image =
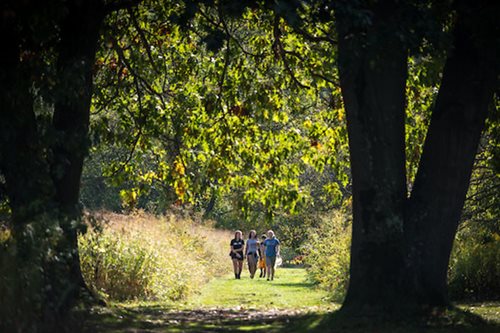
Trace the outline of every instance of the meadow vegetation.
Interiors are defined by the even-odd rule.
[[[157,216],[141,211],[136,211],[128,215],[108,212],[94,215],[88,232],[79,237],[83,275],[90,288],[107,299],[115,301],[138,300],[183,301],[200,292],[207,281],[231,272],[231,264],[227,254],[227,244],[232,235],[229,231],[215,228],[212,221],[203,220],[195,214],[179,213]],[[282,250],[285,256],[284,264],[291,267],[305,266],[309,281],[326,292],[329,300],[341,303],[346,293],[349,282],[349,269],[351,234],[351,220],[345,211],[337,210],[322,217],[317,226],[309,229],[300,247],[296,248],[285,246]],[[498,300],[500,293],[500,236],[494,232],[480,239],[471,235],[470,226],[466,222],[456,237],[454,250],[450,261],[449,276],[450,295],[456,301]],[[279,236],[287,239],[291,235],[283,234]],[[473,235],[482,234],[475,231]]]
[[[135,212],[129,215],[106,213],[101,215],[100,220],[104,221],[79,238],[82,272],[89,287],[109,300],[129,300],[133,299],[171,301],[185,299],[212,278],[228,272],[230,268],[230,262],[225,255],[227,251],[227,241],[231,235],[227,232],[210,227],[210,222],[201,222],[196,217],[182,216],[172,214],[158,217],[141,212]]]
[[[449,267],[449,288],[451,297],[460,300],[484,301],[491,300],[500,300],[500,235],[496,233],[491,234],[490,237],[481,240],[476,237],[467,236],[467,232],[461,231],[457,236]]]

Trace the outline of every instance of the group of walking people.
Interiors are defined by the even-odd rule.
[[[250,276],[253,279],[258,268],[260,269],[260,278],[267,278],[268,281],[274,279],[276,260],[280,255],[280,243],[272,230],[267,231],[267,235],[263,234],[259,239],[255,230],[250,231],[247,240],[245,244],[241,230],[236,230],[234,239],[231,240],[230,245],[231,250],[230,255],[233,263],[235,278],[240,279],[243,266],[243,262],[245,258],[247,259]]]

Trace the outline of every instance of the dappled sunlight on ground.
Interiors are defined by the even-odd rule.
[[[372,318],[363,318],[347,321],[340,317],[336,311],[340,305],[329,301],[325,292],[316,288],[308,279],[304,269],[278,269],[276,278],[273,282],[257,278],[253,280],[243,274],[242,280],[236,280],[229,275],[214,280],[204,286],[198,295],[184,303],[140,302],[132,302],[115,304],[105,308],[96,306],[86,321],[84,332],[100,332],[104,333],[121,332],[185,332],[189,333],[208,332],[255,332],[278,333],[310,332],[355,333],[418,333],[422,332],[435,333],[500,333],[500,303],[487,303],[460,305],[459,308],[466,311],[455,310],[445,311],[429,321],[423,321],[418,324],[410,320],[396,324],[390,324],[377,319],[375,324]],[[475,315],[479,315],[490,322],[485,322]],[[472,316],[478,320],[469,320]]]
[[[264,332],[281,332],[292,324],[299,324],[306,328],[311,328],[322,320],[322,315],[314,312],[302,310],[249,310],[216,308],[175,310],[158,307],[139,307],[134,309],[118,308],[108,311],[101,312],[94,316],[95,322],[89,322],[89,331],[110,332],[235,332],[239,331]]]

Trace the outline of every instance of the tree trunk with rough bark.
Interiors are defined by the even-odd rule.
[[[347,18],[338,17],[339,35],[339,65],[341,85],[347,116],[351,166],[353,185],[353,214],[354,218],[351,251],[350,284],[343,308],[357,307],[358,300],[363,300],[363,305],[369,311],[369,307],[390,306],[404,299],[404,290],[401,277],[403,273],[404,257],[402,246],[404,201],[406,193],[405,172],[404,127],[404,101],[407,59],[406,49],[396,35],[387,33],[396,28],[398,22],[396,18],[397,9],[391,3],[373,8],[376,16],[372,25],[365,31],[352,33],[349,28],[350,22]],[[367,276],[371,280],[367,284]]]
[[[93,69],[101,25],[105,16],[104,5],[101,0],[88,0],[84,1],[76,1],[69,6],[69,11],[62,28],[57,67],[57,77],[59,81],[56,93],[57,97],[54,110],[53,122],[56,138],[55,143],[52,148],[54,159],[52,165],[52,176],[55,187],[55,199],[60,211],[60,223],[65,235],[62,246],[71,254],[70,263],[70,278],[76,295],[79,288],[86,288],[81,271],[78,251],[77,234],[81,216],[81,210],[79,202],[80,182],[84,159],[88,152],[89,146],[88,137],[90,110],[93,86]]]
[[[494,13],[499,13],[499,6],[487,6],[477,3],[459,9],[457,22],[454,33],[454,47],[449,53],[443,73],[443,77],[432,116],[421,159],[409,202],[405,226],[408,237],[409,266],[416,268],[412,274],[420,303],[432,306],[443,306],[449,304],[447,292],[447,271],[450,254],[464,204],[477,148],[487,115],[489,105],[493,100],[494,91],[498,86],[499,61],[498,34]]]
[[[0,82],[0,170],[5,182],[5,190],[11,210],[16,251],[11,254],[1,253],[2,260],[8,260],[13,265],[7,283],[10,308],[0,310],[0,328],[17,331],[30,330],[36,327],[48,330],[57,326],[62,318],[78,298],[85,285],[81,272],[78,253],[77,234],[81,216],[79,201],[80,179],[84,158],[88,151],[88,134],[90,107],[92,92],[92,73],[99,36],[99,31],[105,15],[104,4],[101,0],[75,0],[68,3],[65,11],[47,9],[46,20],[59,20],[59,16],[52,14],[63,12],[57,56],[55,101],[52,125],[42,129],[34,109],[34,70],[39,63],[22,60],[23,52],[42,52],[43,42],[23,34],[37,28],[39,23],[32,21],[32,15],[45,15],[36,7],[48,4],[7,2],[1,6],[2,13],[7,13],[0,20],[2,35],[6,37],[1,55]],[[44,135],[44,131],[50,133],[54,141]],[[54,32],[47,32],[48,41],[52,36]],[[62,235],[57,232],[59,226],[63,230]]]
[[[343,312],[352,314],[395,313],[414,313],[433,306],[449,306],[446,281],[449,257],[468,186],[474,158],[489,106],[498,81],[498,31],[493,13],[498,13],[498,4],[463,2],[457,7],[458,16],[454,29],[454,44],[448,55],[441,86],[433,113],[415,183],[410,198],[407,197],[405,162],[405,135],[404,130],[406,65],[407,55],[402,32],[404,25],[401,8],[396,1],[373,2],[367,9],[372,13],[370,24],[356,25],[351,11],[338,10],[336,14],[339,39],[339,66],[341,87],[347,116],[353,188],[353,224],[349,289],[343,307]]]

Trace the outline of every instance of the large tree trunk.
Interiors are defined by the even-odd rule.
[[[61,28],[57,68],[58,82],[52,128],[41,128],[34,111],[33,74],[39,64],[22,59],[22,51],[31,51],[30,46],[41,53],[40,40],[30,40],[30,35],[19,35],[38,27],[38,23],[32,20],[31,14],[38,18],[43,13],[29,9],[38,3],[15,3],[2,6],[1,31],[5,37],[1,54],[0,83],[0,173],[4,177],[6,192],[12,212],[12,221],[16,250],[0,254],[2,262],[7,261],[12,268],[7,274],[2,274],[3,282],[9,290],[0,289],[1,298],[10,304],[9,308],[0,310],[0,328],[17,331],[30,330],[37,326],[47,329],[58,325],[62,317],[77,298],[84,284],[80,269],[77,244],[77,227],[81,213],[78,204],[80,179],[84,157],[88,150],[88,133],[90,105],[92,92],[92,71],[100,28],[105,14],[102,0],[77,0],[69,2]],[[56,142],[49,146],[42,134],[44,130],[55,133]],[[63,235],[58,234],[58,225],[63,229]],[[60,19],[49,15],[45,19]],[[47,39],[53,38],[48,31]]]
[[[0,309],[0,330],[11,331],[29,331],[33,329],[33,324],[42,320],[41,307],[45,300],[44,290],[47,286],[44,276],[44,267],[47,247],[42,235],[52,222],[49,217],[54,209],[53,199],[54,189],[41,140],[33,107],[32,80],[29,59],[21,59],[21,45],[30,41],[23,40],[17,27],[21,24],[23,6],[18,7],[11,3],[6,3],[1,5],[0,31],[4,38],[2,44],[0,75],[0,172],[5,182],[5,190],[12,213],[11,222],[15,243],[10,246],[10,251],[6,251],[4,246],[0,247],[0,259],[3,265],[1,273],[0,298],[2,302]]]
[[[50,177],[48,177],[48,165],[44,159],[40,140],[37,129],[36,117],[33,108],[33,97],[30,91],[32,84],[30,74],[21,60],[21,51],[20,46],[23,41],[16,28],[18,21],[17,7],[6,5],[0,9],[4,12],[11,11],[15,14],[3,14],[0,23],[0,33],[4,37],[0,54],[0,172],[4,175],[6,192],[13,215],[13,224],[15,233],[21,232],[25,224],[29,223],[31,218],[43,212],[53,193]]]
[[[350,284],[344,304],[344,310],[359,311],[362,306],[367,313],[372,308],[382,308],[402,305],[405,297],[403,278],[404,259],[403,246],[403,216],[406,197],[404,131],[405,84],[407,69],[407,52],[398,35],[398,11],[396,3],[392,1],[384,1],[370,8],[374,12],[373,23],[365,27],[353,26],[357,19],[338,11],[337,20],[339,36],[339,66],[341,87],[347,115],[351,168],[353,184],[353,224],[350,271]]]
[[[353,226],[349,288],[343,308],[344,312],[363,314],[390,310],[406,313],[432,306],[448,305],[446,280],[449,257],[468,186],[477,146],[494,90],[498,82],[498,28],[495,23],[498,4],[459,2],[457,22],[454,29],[454,48],[450,52],[443,74],[443,78],[425,144],[423,154],[410,200],[406,199],[404,140],[404,103],[407,54],[400,38],[402,21],[397,4],[390,1],[378,1],[368,10],[372,13],[370,24],[360,25],[361,19],[350,15],[361,11],[339,8],[336,12],[339,37],[339,65],[341,85],[347,115],[353,187]]]
[[[447,305],[447,269],[452,246],[465,200],[477,147],[494,91],[498,83],[498,28],[496,15],[500,12],[499,3],[486,6],[482,1],[470,6],[459,7],[459,14],[454,34],[454,47],[450,52],[444,69],[442,81],[426,139],[423,152],[411,196],[405,229],[409,240],[410,265],[414,268],[414,287],[418,292],[420,303],[431,305]]]
[[[59,84],[56,93],[57,97],[54,112],[53,123],[56,136],[56,141],[53,147],[54,160],[52,164],[52,173],[56,191],[55,198],[60,210],[61,225],[65,234],[65,246],[71,255],[70,269],[70,278],[74,287],[74,293],[80,287],[86,288],[81,272],[78,252],[77,235],[81,214],[81,209],[79,203],[80,181],[84,160],[89,148],[88,136],[90,111],[93,83],[92,73],[100,30],[105,15],[103,2],[99,0],[75,0],[69,5],[68,14],[62,26],[61,37],[57,67],[57,73]]]

